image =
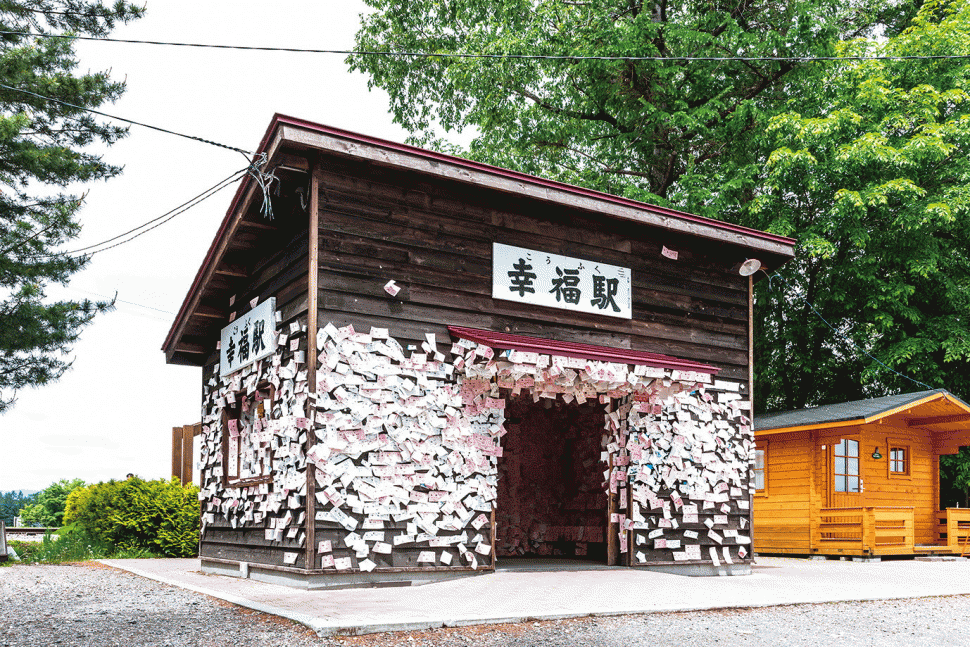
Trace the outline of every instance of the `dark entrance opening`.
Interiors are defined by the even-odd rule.
[[[600,462],[605,410],[598,402],[566,403],[560,398],[533,402],[531,393],[507,398],[505,411],[507,435],[502,439],[503,455],[498,464],[499,474],[496,513],[496,556],[502,562],[511,557],[530,558],[540,557],[583,560],[605,563],[607,559],[607,517],[608,501],[604,478],[605,463]]]

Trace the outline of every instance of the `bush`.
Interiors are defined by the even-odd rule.
[[[68,498],[63,522],[70,525],[71,529],[85,534],[95,541],[131,551],[145,550],[173,557],[195,556],[198,547],[200,510],[198,500],[198,488],[191,484],[182,486],[177,479],[146,481],[136,477],[121,481],[102,482],[75,491]]]
[[[20,515],[26,525],[38,525],[48,527],[58,527],[62,524],[66,501],[72,492],[84,486],[84,481],[80,479],[67,480],[61,479],[36,495],[36,502],[23,508]]]

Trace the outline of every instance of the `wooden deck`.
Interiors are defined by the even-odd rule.
[[[814,553],[862,556],[867,555],[895,555],[912,554],[914,546],[914,516],[912,507],[844,507],[840,508],[824,508],[820,511],[818,524],[813,529],[812,547]]]
[[[937,512],[936,542],[932,544],[914,544],[914,509],[910,507],[846,507],[842,508],[824,508],[820,511],[818,523],[814,526],[812,536],[812,553],[824,555],[877,556],[966,555],[970,555],[970,509],[948,509]]]

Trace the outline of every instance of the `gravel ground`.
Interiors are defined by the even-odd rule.
[[[826,639],[840,647],[967,646],[970,642],[970,595],[877,602],[835,603],[707,612],[673,613],[486,626],[321,639],[302,626],[286,620],[240,608],[206,596],[173,587],[97,564],[56,566],[18,566],[0,568],[0,647],[51,645],[113,647],[170,646],[174,647],[273,646],[369,647],[384,646],[414,647],[521,646],[566,647],[571,646],[636,647],[726,646],[763,647],[815,645]]]

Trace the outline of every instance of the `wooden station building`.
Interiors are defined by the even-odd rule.
[[[940,509],[940,455],[957,454],[961,446],[970,445],[970,405],[944,390],[931,390],[763,415],[755,419],[757,451],[755,471],[754,546],[758,553],[816,554],[867,557],[894,555],[945,554],[962,552],[970,534],[970,509]]]
[[[750,572],[753,435],[750,425],[751,277],[739,274],[741,263],[776,268],[794,255],[790,239],[277,114],[259,147],[276,179],[265,194],[251,178],[241,184],[163,345],[167,362],[202,367],[201,557],[204,569],[315,588],[417,582],[494,570],[496,562],[523,556],[587,560],[697,574],[734,574]]]

